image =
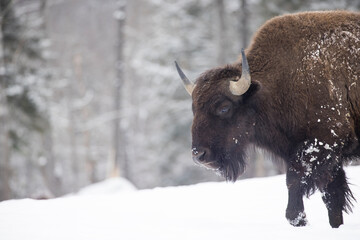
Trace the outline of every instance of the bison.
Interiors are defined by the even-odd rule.
[[[343,166],[352,160],[360,157],[360,21],[360,13],[344,11],[326,11],[292,14],[276,17],[268,21],[256,32],[250,45],[246,51],[242,50],[240,59],[235,63],[209,70],[200,75],[194,83],[187,78],[175,62],[179,74],[187,90],[192,97],[193,120],[192,129],[192,156],[194,161],[216,171],[230,181],[235,181],[244,172],[246,148],[255,145],[268,151],[285,162],[286,170],[286,182],[288,190],[288,204],[286,210],[286,217],[293,226],[303,226],[307,224],[306,215],[304,211],[303,196],[309,196],[316,190],[321,191],[323,200],[328,210],[329,222],[332,227],[336,228],[343,224],[343,211],[350,212],[354,198],[347,181]]]

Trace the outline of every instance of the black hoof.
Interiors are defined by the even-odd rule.
[[[287,212],[286,215],[286,217],[291,225],[298,227],[306,226],[308,223],[307,219],[306,218],[306,214],[303,212],[292,212],[294,213]]]

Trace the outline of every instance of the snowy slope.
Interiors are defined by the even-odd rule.
[[[130,191],[135,191],[136,187],[131,183],[127,180],[122,178],[111,178],[104,181],[97,183],[91,185],[83,188],[76,194],[79,196],[87,196],[106,195],[122,193]]]
[[[274,177],[245,180],[234,183],[207,183],[190,186],[161,188],[151,190],[129,191],[114,194],[90,195],[81,195],[49,200],[13,200],[0,203],[0,240],[55,240],[59,239],[74,240],[142,239],[171,240],[204,239],[208,240],[219,239],[313,239],[360,239],[360,203],[355,204],[354,214],[344,216],[345,225],[337,229],[331,229],[328,223],[327,212],[318,193],[305,200],[305,207],[310,225],[302,228],[295,228],[289,225],[284,217],[287,197],[284,175]],[[360,200],[360,167],[348,167],[347,171],[355,196]]]

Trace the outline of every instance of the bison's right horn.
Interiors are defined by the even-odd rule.
[[[195,84],[190,81],[185,75],[181,69],[176,61],[175,62],[176,68],[180,77],[183,82],[185,88],[190,95],[191,97],[194,88],[195,86]]]
[[[238,78],[234,80],[236,81],[230,81],[230,87],[229,85],[230,90],[233,95],[239,96],[245,93],[249,88],[251,83],[251,79],[249,66],[247,61],[246,56],[244,52],[244,49],[241,50],[242,58],[242,75],[240,79]]]

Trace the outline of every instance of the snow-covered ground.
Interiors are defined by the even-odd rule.
[[[290,226],[284,216],[287,199],[287,193],[285,183],[285,175],[273,177],[244,180],[234,183],[206,183],[190,186],[161,188],[137,191],[130,186],[123,188],[125,191],[117,191],[114,186],[120,181],[108,181],[103,184],[105,191],[98,185],[89,192],[84,191],[80,194],[51,200],[13,200],[0,203],[0,240],[83,240],[105,240],[112,239],[116,240],[145,239],[167,240],[186,239],[206,240],[219,239],[303,239],[333,239],[339,240],[360,239],[360,203],[355,203],[354,212],[349,215],[345,214],[344,218],[345,224],[338,229],[331,229],[328,223],[327,212],[319,194],[315,194],[309,199],[305,199],[305,207],[310,225],[302,228],[297,228]],[[360,200],[360,167],[350,167],[346,169],[355,197]]]

